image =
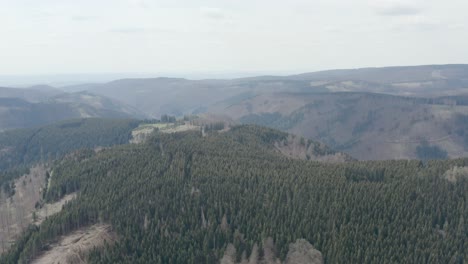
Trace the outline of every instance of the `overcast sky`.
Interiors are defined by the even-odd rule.
[[[203,72],[207,73],[228,72],[301,72],[337,68],[351,68],[373,66],[468,63],[468,0],[462,0],[229,0],[55,0],[0,0],[0,75],[15,75],[81,73],[178,73]]]

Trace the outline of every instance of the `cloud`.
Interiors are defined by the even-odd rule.
[[[451,24],[447,27],[450,29],[455,30],[464,30],[468,27],[465,24],[457,23],[453,24]]]
[[[335,25],[328,25],[324,27],[323,28],[323,32],[332,33],[338,33],[343,32],[343,28],[340,27]]]
[[[147,29],[142,27],[123,27],[121,28],[114,28],[109,30],[109,32],[113,33],[128,34],[132,34],[141,33],[147,31]]]
[[[212,8],[202,7],[204,8],[200,8],[200,11],[203,16],[209,19],[217,20],[221,20],[226,19],[226,15],[224,11],[222,9],[218,8]]]
[[[435,30],[441,28],[443,25],[440,21],[432,19],[426,16],[420,15],[413,15],[415,16],[411,16],[403,17],[397,21],[393,28],[398,31],[403,30],[416,30],[420,31]]]
[[[41,11],[37,12],[34,12],[36,13],[32,14],[31,18],[36,21],[46,21],[53,18],[58,16],[58,14],[53,12],[45,11]]]
[[[150,1],[146,0],[128,0],[128,4],[133,7],[141,8],[143,9],[147,9],[151,7],[151,5]]]
[[[76,15],[77,16],[73,16],[70,18],[74,21],[88,21],[96,19],[98,17],[92,16]]]
[[[372,2],[372,6],[377,14],[387,16],[408,16],[420,14],[424,9],[422,5],[416,1],[408,0],[378,0]]]

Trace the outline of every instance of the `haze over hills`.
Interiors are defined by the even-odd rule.
[[[42,101],[47,100],[47,99],[60,94],[64,92],[60,90],[49,86],[34,86],[29,88],[22,88],[20,89],[16,88],[0,87],[0,98],[17,98],[36,103]]]
[[[248,1],[208,0],[0,1],[0,63],[0,264],[335,264],[413,263],[430,264],[468,264],[468,45],[468,1],[464,0],[329,0]]]
[[[388,95],[363,93],[335,93],[313,94],[275,93],[260,95],[229,106],[221,105],[213,108],[212,111],[222,111],[232,119],[245,123],[252,123],[272,127],[326,143],[333,148],[347,153],[359,159],[423,159],[457,157],[462,157],[468,155],[468,140],[467,133],[468,107],[464,105],[443,104],[443,100],[431,100],[401,97]]]
[[[47,86],[38,86],[27,89],[17,89],[3,88],[0,98],[0,129],[34,126],[64,119],[82,117],[159,118],[163,113],[178,116],[210,113],[225,117],[240,123],[252,123],[269,126],[325,143],[335,149],[346,152],[359,159],[375,159],[438,158],[461,157],[467,154],[468,140],[464,121],[467,117],[468,93],[468,65],[427,65],[410,67],[367,68],[350,70],[334,70],[287,76],[263,76],[225,80],[220,79],[204,80],[191,80],[179,78],[124,79],[101,84],[87,84],[59,88],[68,91],[82,91],[78,92],[61,93],[58,89]]]
[[[36,121],[35,112],[60,120],[70,113],[85,116],[135,117],[163,115],[160,120],[131,120],[77,119],[37,128],[0,132],[0,209],[4,216],[0,227],[1,261],[8,263],[67,261],[153,263],[325,263],[374,263],[385,259],[398,262],[452,262],[466,259],[464,200],[468,174],[466,159],[431,161],[468,155],[468,101],[466,95],[441,92],[426,98],[421,89],[416,97],[359,91],[373,86],[366,81],[339,81],[343,85],[351,85],[356,91],[335,91],[324,81],[305,80],[297,77],[264,77],[230,80],[209,80],[195,81],[168,78],[120,80],[105,84],[80,86],[87,91],[26,97],[18,92],[15,98],[1,98],[7,110],[32,109],[23,116],[34,119],[24,121],[29,125]],[[401,240],[425,242],[411,244],[405,252],[401,250]],[[30,105],[61,107],[50,112]],[[364,160],[403,159],[398,161],[358,161],[353,158]],[[118,103],[119,98],[134,105]],[[165,113],[182,116],[179,120]]]
[[[75,118],[92,117],[125,118],[144,118],[145,115],[133,107],[109,98],[87,92],[73,93],[67,93],[51,87],[45,86],[36,86],[28,89],[6,88],[0,88],[0,131],[10,129],[32,127],[52,123],[57,121]]]
[[[158,118],[162,114],[176,115],[208,113],[223,114],[240,122],[250,122],[270,126],[323,142],[362,159],[391,159],[443,157],[460,157],[466,155],[468,140],[465,134],[464,118],[468,114],[464,105],[468,105],[468,65],[424,65],[426,66],[371,68],[326,71],[287,76],[264,76],[225,80],[190,80],[178,78],[124,79],[102,84],[92,84],[62,88],[74,90],[85,90],[121,101],[133,106],[149,116]],[[388,94],[394,96],[375,96],[368,93]],[[414,100],[407,96],[419,98]]]
[[[174,114],[179,115],[202,111],[212,104],[224,100],[235,100],[267,92],[307,92],[311,93],[322,92],[369,92],[421,97],[449,96],[451,95],[468,94],[468,65],[429,65],[425,66],[373,68],[368,68],[348,70],[334,70],[287,76],[264,76],[224,80],[220,79],[206,80],[190,80],[178,78],[126,79],[100,84],[90,84],[66,87],[61,89],[76,91],[84,90],[110,97],[137,107],[145,113],[156,117],[162,114]]]
[[[293,77],[294,79],[314,81],[324,81],[328,83],[318,85],[328,87],[332,91],[355,91],[378,92],[399,95],[405,95],[427,97],[431,96],[450,95],[461,93],[465,93],[468,86],[468,65],[461,64],[459,65],[433,65],[375,68],[367,68],[348,70],[334,70],[301,74]]]
[[[259,93],[277,91],[303,92],[304,90],[310,88],[308,81],[294,80],[246,80],[242,79],[226,80],[190,80],[178,78],[156,78],[152,79],[127,79],[119,80],[103,84],[91,84],[72,87],[65,87],[62,89],[83,90],[113,98],[134,106],[143,112],[154,117],[158,117],[163,114],[179,115],[188,114],[194,114],[206,111],[206,107],[220,101],[236,101]],[[322,88],[318,88],[314,91],[327,91]]]

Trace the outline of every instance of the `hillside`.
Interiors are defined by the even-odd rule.
[[[230,117],[243,123],[252,123],[271,127],[325,143],[333,149],[345,152],[358,159],[420,159],[449,158],[462,157],[468,155],[468,138],[466,133],[467,129],[468,108],[460,98],[457,106],[452,99],[445,98],[427,100],[378,94],[362,93],[333,93],[311,94],[283,93],[272,93],[257,96],[232,105],[220,104],[212,107],[209,111],[226,114]]]
[[[285,90],[301,92],[310,88],[309,81],[293,80],[244,80],[240,79],[236,80],[191,80],[176,78],[155,78],[151,79],[128,79],[118,80],[103,84],[93,84],[71,87],[64,87],[63,90],[84,90],[112,98],[124,102],[137,108],[144,113],[153,117],[158,117],[163,114],[168,114],[180,116],[184,114],[197,114],[205,111],[207,106],[220,101],[229,101],[234,103],[238,101],[252,96],[258,93]],[[318,87],[316,91],[327,91]]]
[[[334,70],[302,74],[292,77],[298,80],[306,80],[310,81],[318,86],[327,88],[332,91],[377,92],[397,95],[401,95],[422,97],[446,95],[451,95],[463,93],[467,93],[468,83],[468,65],[425,65],[421,66],[392,67],[378,68],[367,68],[348,70]]]
[[[0,211],[3,216],[0,223],[0,253],[6,250],[30,224],[39,224],[54,212],[59,212],[63,204],[75,197],[75,193],[67,195],[59,201],[50,201],[44,204],[44,193],[55,175],[49,168],[56,162],[60,163],[62,159],[85,157],[92,155],[106,147],[133,142],[144,143],[145,139],[136,140],[143,131],[146,139],[150,140],[156,130],[162,133],[173,133],[183,131],[199,131],[203,128],[205,136],[212,136],[218,132],[210,128],[208,123],[204,125],[200,122],[209,122],[207,119],[197,118],[197,125],[188,122],[178,121],[174,123],[147,123],[134,120],[80,119],[65,121],[39,128],[15,130],[0,133]],[[313,160],[328,162],[341,162],[352,161],[352,158],[342,153],[336,152],[322,144],[270,129],[251,126],[240,129],[236,128],[231,132],[257,145],[258,136],[263,135],[274,140],[264,140],[257,146],[277,154],[283,154],[294,159]],[[78,236],[84,239],[101,237],[89,237],[81,234],[88,232],[83,230],[72,236]],[[64,242],[63,247],[74,249],[75,245]],[[227,127],[221,133],[229,131],[231,127]],[[100,244],[99,240],[92,243]],[[107,229],[97,228],[102,231]]]
[[[357,162],[334,164],[313,162],[288,158],[274,150],[274,142],[283,141],[286,135],[282,132],[253,126],[239,126],[223,133],[211,133],[204,136],[198,131],[156,134],[146,143],[125,145],[67,158],[51,167],[53,177],[44,197],[46,201],[56,201],[68,194],[78,192],[77,198],[66,205],[62,211],[44,221],[39,228],[32,228],[24,234],[16,246],[0,259],[1,263],[23,263],[28,260],[51,255],[80,230],[92,230],[97,224],[107,226],[114,232],[116,241],[110,245],[103,244],[94,250],[79,253],[85,254],[91,263],[288,263],[293,259],[307,259],[327,263],[368,263],[385,262],[408,263],[463,263],[468,257],[466,241],[468,210],[465,202],[468,179],[464,169],[468,164],[468,160],[433,161],[426,164],[418,161],[391,161]]]
[[[25,88],[21,89],[15,88],[0,87],[0,98],[19,98],[29,102],[40,102],[63,93],[63,92],[59,90],[52,87],[46,86],[35,86],[27,89]]]
[[[161,114],[169,114],[178,116],[205,113],[218,115],[244,123],[251,123],[268,126],[321,142],[335,149],[345,152],[358,159],[421,159],[465,157],[468,153],[468,142],[466,122],[468,99],[468,65],[423,65],[425,66],[370,68],[326,71],[287,76],[261,76],[228,80],[191,80],[176,78],[130,79],[119,80],[103,84],[92,84],[69,88],[76,90],[83,89],[119,100],[133,106],[149,116],[158,118]]]
[[[31,166],[40,163],[48,163],[63,157],[67,154],[74,151],[87,148],[90,149],[128,143],[131,138],[131,131],[138,126],[139,122],[134,120],[91,119],[77,119],[73,120],[63,121],[55,124],[37,128],[12,130],[0,133],[0,185],[6,190],[11,180],[28,171]]]
[[[112,118],[142,118],[146,116],[134,108],[105,97],[87,93],[61,93],[57,95],[50,96],[46,96],[40,92],[43,97],[34,94],[29,94],[27,89],[8,89],[9,92],[0,97],[0,131],[9,129],[34,127],[52,123],[57,121],[75,118],[101,117]],[[11,97],[2,97],[4,96],[13,96]]]
[[[176,78],[124,79],[102,84],[90,84],[65,87],[60,88],[66,91],[88,91],[118,100],[134,107],[152,117],[158,117],[163,114],[169,114],[173,115],[196,114],[203,112],[214,103],[222,102],[234,104],[242,100],[261,94],[278,92],[311,93],[336,92],[368,92],[421,97],[450,96],[464,94],[468,94],[468,65],[426,65],[424,66],[372,68],[324,71],[287,76],[261,76],[235,79],[199,80],[192,80]]]

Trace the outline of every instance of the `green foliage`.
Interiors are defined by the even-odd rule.
[[[15,169],[11,169],[6,171],[0,171],[0,185],[1,189],[0,190],[9,197],[15,194],[15,187],[13,182],[11,181],[18,177],[25,174],[29,173],[29,168],[25,167],[16,167]]]
[[[354,136],[359,135],[364,132],[370,129],[374,123],[374,122],[376,118],[376,112],[374,111],[369,111],[365,120],[361,122],[357,122],[354,127],[353,130],[352,135]]]
[[[223,101],[224,104],[229,105],[233,105],[238,104],[246,100],[255,96],[256,95],[254,92],[250,91],[246,92],[244,92],[228,98]]]
[[[293,127],[299,123],[304,120],[304,111],[305,107],[295,111],[288,116],[282,116],[279,112],[271,113],[251,114],[243,117],[239,120],[241,123],[248,124],[254,124],[273,128],[283,130],[287,130]]]
[[[456,132],[457,135],[463,138],[465,149],[468,149],[468,115],[464,115],[458,114],[455,118],[457,124],[459,124],[459,127]]]
[[[270,113],[252,114],[244,116],[238,120],[242,123],[247,124],[254,124],[262,126],[267,126],[272,127],[275,121],[279,120],[282,117],[280,113],[276,112],[274,113]]]
[[[429,143],[424,141],[421,145],[416,148],[416,153],[418,158],[425,161],[429,160],[440,159],[447,159],[448,155],[446,151],[437,146],[433,145],[429,145]]]
[[[0,133],[0,185],[5,183],[25,173],[28,167],[39,162],[46,162],[57,159],[75,150],[85,148],[93,148],[99,146],[106,147],[121,144],[128,143],[131,136],[131,131],[138,126],[139,121],[133,120],[105,119],[96,119],[79,119],[61,122],[51,125],[38,128],[13,130]]]
[[[1,259],[2,263],[21,263],[38,254],[42,247],[60,236],[84,225],[100,222],[110,223],[119,235],[119,240],[114,246],[93,251],[89,259],[91,263],[218,263],[228,243],[233,243],[241,254],[244,249],[249,256],[254,243],[261,244],[266,237],[273,237],[280,258],[284,260],[290,243],[302,237],[322,252],[326,263],[450,263],[453,259],[461,263],[468,260],[468,207],[467,198],[468,180],[460,179],[455,185],[441,177],[452,166],[468,166],[468,159],[429,162],[425,165],[419,161],[383,161],[328,164],[289,159],[271,150],[271,142],[286,138],[286,133],[259,127],[246,125],[237,127],[226,133],[214,133],[204,137],[198,132],[187,132],[172,134],[156,134],[145,144],[118,146],[77,159],[65,159],[54,168],[54,176],[46,196],[46,200],[55,200],[70,192],[80,191],[77,200],[67,205],[62,212],[46,220],[40,228],[27,233],[13,249]],[[228,228],[221,228],[223,216],[227,217]]]
[[[165,114],[161,116],[161,122],[164,123],[172,123],[176,122],[176,117],[174,116],[172,116]]]
[[[26,129],[7,131],[0,134],[0,149],[4,149],[0,163],[0,170],[4,170],[19,165],[26,165],[43,160],[44,161],[62,156],[70,151],[82,148],[92,148],[98,146],[110,146],[120,144],[127,143],[130,138],[132,129],[138,126],[139,121],[133,120],[105,119],[80,119],[60,122],[52,125],[33,129]]]
[[[205,132],[217,131],[220,131],[224,129],[225,127],[225,123],[223,122],[216,122],[214,123],[207,124],[204,126]]]

